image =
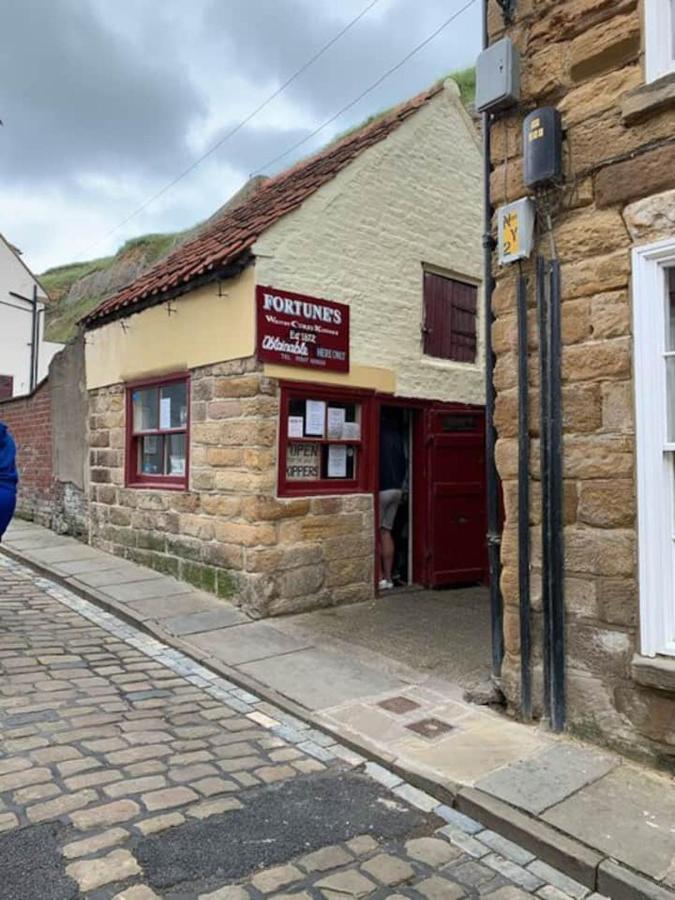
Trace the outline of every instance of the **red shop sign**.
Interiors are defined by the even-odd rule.
[[[257,286],[257,355],[261,361],[307,368],[345,372],[349,372],[349,306],[264,286]]]

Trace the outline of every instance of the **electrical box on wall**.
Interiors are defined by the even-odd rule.
[[[530,256],[533,250],[534,238],[535,208],[534,203],[530,198],[524,198],[501,207],[497,210],[498,222],[498,256],[500,265],[505,265]]]
[[[543,107],[532,112],[525,118],[523,128],[524,182],[527,187],[543,186],[562,179],[562,126],[560,113],[554,107]]]
[[[481,112],[493,112],[518,102],[520,98],[520,61],[518,52],[510,38],[506,37],[494,43],[479,55],[476,65],[476,109]]]

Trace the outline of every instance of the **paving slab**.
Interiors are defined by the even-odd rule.
[[[74,545],[65,544],[63,545],[49,546],[45,548],[37,548],[24,551],[27,557],[39,563],[54,565],[64,562],[71,562],[77,560],[90,559],[98,557],[98,551],[86,545],[75,542]]]
[[[308,643],[289,636],[262,622],[251,622],[247,624],[231,627],[192,636],[189,642],[230,665],[236,665],[288,653],[306,648]]]
[[[205,599],[196,592],[190,593],[172,594],[146,598],[127,602],[126,606],[136,614],[141,621],[146,621],[150,619],[162,620],[167,617],[186,616],[192,613],[204,611],[213,611],[219,606],[219,601],[214,598]]]
[[[163,620],[162,625],[167,631],[176,636],[188,635],[212,631],[236,625],[250,623],[250,619],[244,614],[235,608],[226,606],[223,601],[223,608],[218,610],[199,612],[186,615],[177,616]]]
[[[273,685],[277,691],[310,709],[318,710],[335,706],[348,700],[397,689],[404,684],[400,680],[386,675],[346,656],[331,653],[323,649],[309,648],[291,653],[240,665],[241,671],[264,683]]]
[[[84,574],[117,568],[119,567],[119,559],[98,553],[90,558],[80,559],[72,561],[58,563],[53,566],[59,573],[68,576]]]
[[[494,771],[536,754],[551,744],[551,737],[532,729],[523,730],[522,726],[506,721],[497,714],[484,714],[479,718],[470,717],[461,721],[448,736],[431,741],[414,737],[392,743],[389,747],[389,752],[395,754],[402,763],[421,765],[434,777],[460,784],[472,785]]]
[[[550,747],[530,758],[501,769],[478,781],[477,787],[511,804],[534,814],[539,814],[558,803],[585,786],[604,776],[620,763],[618,758],[572,744],[565,743]]]
[[[671,780],[628,765],[623,765],[546,812],[542,818],[556,827],[573,834],[580,840],[603,851],[616,860],[660,882],[675,865],[675,793]]]
[[[155,575],[154,579],[148,581],[106,585],[103,592],[120,603],[135,603],[144,599],[157,598],[186,593],[189,588],[186,584],[174,579]]]
[[[74,576],[69,576],[69,580],[76,586],[80,584],[86,588],[104,588],[109,586],[156,580],[158,574],[152,570],[130,565],[117,560],[117,564],[108,568],[102,568],[96,571],[80,573]]]

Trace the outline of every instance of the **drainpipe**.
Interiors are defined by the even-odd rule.
[[[33,288],[32,307],[32,329],[31,352],[31,392],[35,390],[38,382],[38,374],[39,370],[38,366],[39,340],[39,308],[37,296],[37,287],[35,284]]]
[[[491,231],[493,211],[490,194],[491,154],[491,121],[489,113],[483,113],[482,120],[483,144],[484,224],[483,244],[484,258],[484,307],[486,386],[486,468],[487,538],[491,615],[492,649],[492,673],[497,679],[501,674],[503,654],[503,609],[500,585],[501,566],[500,555],[500,489],[495,460],[496,435],[494,425],[495,390],[493,381],[494,359],[492,348],[492,326],[493,322],[492,299],[494,284],[492,273],[492,257],[494,245]],[[488,0],[483,0],[483,49],[489,46],[488,14]]]

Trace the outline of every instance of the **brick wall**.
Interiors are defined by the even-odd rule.
[[[264,377],[252,358],[195,369],[191,374],[191,416],[190,489],[186,492],[125,488],[124,470],[125,418],[124,385],[116,385],[90,392],[90,497],[92,542],[106,550],[180,578],[206,590],[228,597],[254,615],[267,616],[369,598],[373,595],[374,522],[371,496],[276,499],[279,392],[277,381]]]
[[[51,416],[51,403],[49,381],[44,381],[32,395],[0,403],[0,420],[7,424],[17,444],[17,460],[20,478],[17,511],[22,516],[33,519],[41,524],[49,526],[54,495],[54,485],[52,461]]]
[[[566,182],[554,205],[554,240],[562,264],[563,392],[565,532],[565,578],[568,722],[575,732],[671,766],[675,757],[675,697],[672,692],[648,689],[635,682],[630,661],[639,649],[636,549],[635,430],[633,402],[630,281],[632,246],[675,233],[675,165],[664,163],[664,154],[675,158],[675,107],[661,98],[655,106],[643,84],[640,9],[635,0],[544,0],[518,3],[516,22],[509,32],[522,53],[523,94],[521,108],[500,116],[493,129],[492,192],[494,206],[526,194],[522,178],[522,118],[537,105],[556,105],[562,113],[566,137]],[[519,691],[519,626],[517,512],[517,403],[515,270],[495,267],[497,283],[494,295],[498,448],[498,469],[504,482],[506,514],[502,551],[505,636],[504,688],[515,707]],[[538,469],[538,347],[534,307],[529,324],[531,412],[533,585],[536,697],[541,700],[540,519]],[[491,40],[503,36],[504,23],[496,1],[490,0]],[[533,264],[523,266],[533,285]],[[548,235],[539,248],[548,256]]]

